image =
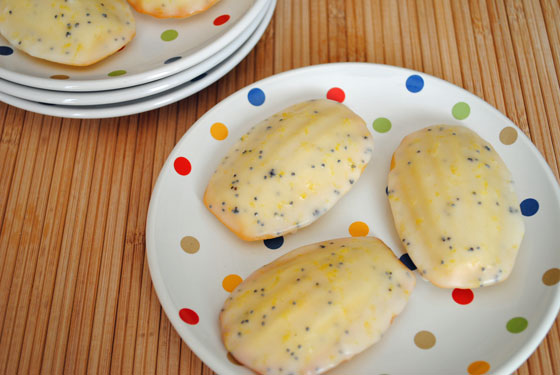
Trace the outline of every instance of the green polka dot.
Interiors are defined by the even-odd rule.
[[[511,333],[519,333],[523,331],[527,328],[528,324],[528,322],[525,318],[521,317],[516,317],[509,320],[506,325],[507,330]]]
[[[123,75],[127,73],[126,70],[117,70],[113,71],[109,73],[108,72],[108,76],[112,77],[119,76]]]
[[[452,109],[452,113],[453,117],[459,120],[462,120],[468,117],[470,113],[470,107],[467,103],[463,102],[459,102],[454,105]]]
[[[376,119],[375,119],[373,123],[373,129],[378,132],[381,133],[385,133],[389,131],[391,129],[392,125],[390,121],[386,118],[381,117]]]
[[[178,37],[178,33],[176,30],[172,29],[168,29],[161,34],[161,39],[164,41],[171,41],[177,38]]]

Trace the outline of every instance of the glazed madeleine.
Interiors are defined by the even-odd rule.
[[[220,316],[220,326],[225,347],[239,362],[261,374],[292,374],[303,375],[320,374],[355,355],[380,340],[395,318],[404,308],[415,285],[415,276],[394,255],[390,249],[379,239],[371,237],[357,237],[332,240],[305,246],[292,251],[256,271],[235,289],[225,303]]]
[[[395,224],[403,245],[423,277],[438,286],[446,288],[475,288],[489,285],[505,280],[512,271],[524,233],[524,225],[513,183],[511,174],[498,154],[488,142],[466,127],[439,125],[420,130],[405,137],[394,154],[388,180],[388,196]]]

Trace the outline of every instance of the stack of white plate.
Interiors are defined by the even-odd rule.
[[[120,51],[108,58],[89,67],[79,68],[51,63],[30,56],[11,47],[5,39],[0,36],[0,100],[11,105],[46,115],[76,118],[98,118],[122,116],[147,111],[173,103],[197,92],[212,84],[231,70],[254,48],[270,22],[277,0],[222,0],[209,10],[186,19],[159,19],[135,12],[136,24],[136,37]]]

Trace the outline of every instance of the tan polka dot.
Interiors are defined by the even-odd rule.
[[[199,252],[198,251],[200,247],[199,241],[195,238],[191,236],[186,236],[181,239],[180,244],[182,249],[186,252],[190,254],[195,254],[193,253]]]
[[[61,80],[63,80],[69,79],[69,75],[53,75],[49,77],[52,79]]]
[[[436,342],[436,338],[431,332],[427,331],[420,331],[415,335],[414,339],[415,345],[422,349],[428,349],[432,348],[435,344]]]
[[[242,364],[237,361],[233,355],[229,352],[228,351],[227,356],[228,360],[235,365],[240,366],[242,366]]]
[[[514,143],[517,139],[518,135],[516,129],[512,127],[505,127],[500,133],[499,138],[502,143],[506,145],[510,145]]]
[[[542,277],[542,281],[545,285],[550,286],[554,285],[560,282],[560,269],[558,268],[551,268],[544,273]]]

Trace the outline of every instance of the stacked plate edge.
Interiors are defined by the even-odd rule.
[[[81,118],[96,118],[122,116],[154,109],[189,96],[216,81],[238,64],[253,48],[268,26],[276,4],[276,0],[223,0],[207,12],[182,20],[159,20],[148,16],[136,14],[138,35],[130,44],[113,56],[89,68],[79,69],[42,61],[10,48],[6,41],[0,38],[4,51],[11,49],[11,53],[0,56],[0,100],[23,109],[54,116]],[[153,37],[156,33],[159,40]]]

